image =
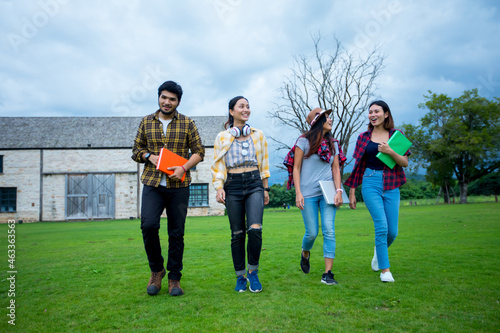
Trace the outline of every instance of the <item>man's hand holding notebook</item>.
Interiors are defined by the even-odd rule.
[[[174,153],[166,148],[162,148],[159,157],[157,165],[156,164],[156,169],[161,171],[171,176],[174,172],[174,170],[169,170],[169,168],[178,167],[183,166],[188,160]],[[180,181],[184,181],[186,173],[184,173]]]

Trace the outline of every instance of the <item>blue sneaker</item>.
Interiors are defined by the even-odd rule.
[[[247,289],[246,284],[247,286],[247,281],[245,277],[242,275],[241,275],[237,277],[237,283],[235,289],[236,291],[241,292],[245,292]]]
[[[247,278],[250,284],[249,289],[250,287],[250,291],[255,293],[263,291],[262,290],[262,286],[259,280],[258,275],[258,270],[256,270],[251,273],[249,273],[247,274]]]

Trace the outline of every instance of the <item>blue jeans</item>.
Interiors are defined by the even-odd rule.
[[[336,206],[327,204],[322,195],[317,197],[304,198],[304,209],[301,211],[305,227],[305,232],[302,243],[302,249],[309,252],[312,248],[319,231],[318,209],[321,215],[321,225],[323,236],[323,253],[325,258],[335,258],[335,251],[336,245],[334,223],[336,212]]]
[[[380,269],[385,269],[390,267],[388,253],[388,248],[394,241],[398,233],[398,221],[400,201],[400,193],[399,188],[383,191],[383,170],[373,170],[367,168],[363,176],[362,185],[362,195],[365,203],[370,213],[374,223],[375,233],[375,241],[378,263]]]
[[[226,181],[224,185],[224,189],[226,194],[226,207],[232,233],[231,238],[231,249],[234,268],[237,276],[245,274],[245,245],[246,233],[248,236],[247,250],[248,260],[248,270],[258,270],[262,244],[262,228],[264,204],[264,192],[263,183],[260,177],[260,173],[258,170],[244,173],[229,173]],[[259,228],[250,228],[255,224],[259,225]]]

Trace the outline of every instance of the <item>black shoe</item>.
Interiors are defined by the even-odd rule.
[[[302,270],[305,274],[308,274],[310,271],[310,264],[309,259],[310,259],[310,255],[309,253],[309,258],[306,258],[303,255],[303,250],[301,253],[301,259],[300,266]]]
[[[329,285],[335,285],[339,283],[335,280],[334,279],[334,274],[333,274],[330,269],[328,272],[323,274],[322,277],[321,282],[326,284]]]

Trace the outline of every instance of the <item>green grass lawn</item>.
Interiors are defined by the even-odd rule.
[[[16,224],[16,326],[8,324],[8,306],[12,297],[8,297],[7,225],[0,225],[0,251],[2,271],[0,332],[82,332],[99,331],[152,332],[358,332],[372,331],[389,332],[500,332],[500,205],[493,203],[463,205],[403,206],[400,213],[399,235],[390,250],[391,270],[396,280],[393,284],[380,283],[379,273],[372,272],[370,265],[374,244],[373,225],[367,210],[361,206],[355,211],[343,208],[337,212],[336,225],[337,254],[334,264],[334,273],[339,285],[327,286],[319,282],[324,266],[321,235],[311,253],[311,272],[307,275],[302,273],[299,266],[303,224],[299,210],[266,209],[264,223],[264,241],[259,273],[264,290],[258,294],[234,292],[235,280],[230,251],[230,232],[227,217],[195,217],[187,218],[183,278],[181,283],[186,295],[179,297],[169,297],[165,283],[159,295],[153,297],[146,295],[146,285],[150,275],[138,220],[122,220],[93,222]],[[160,230],[166,250],[166,226]]]

